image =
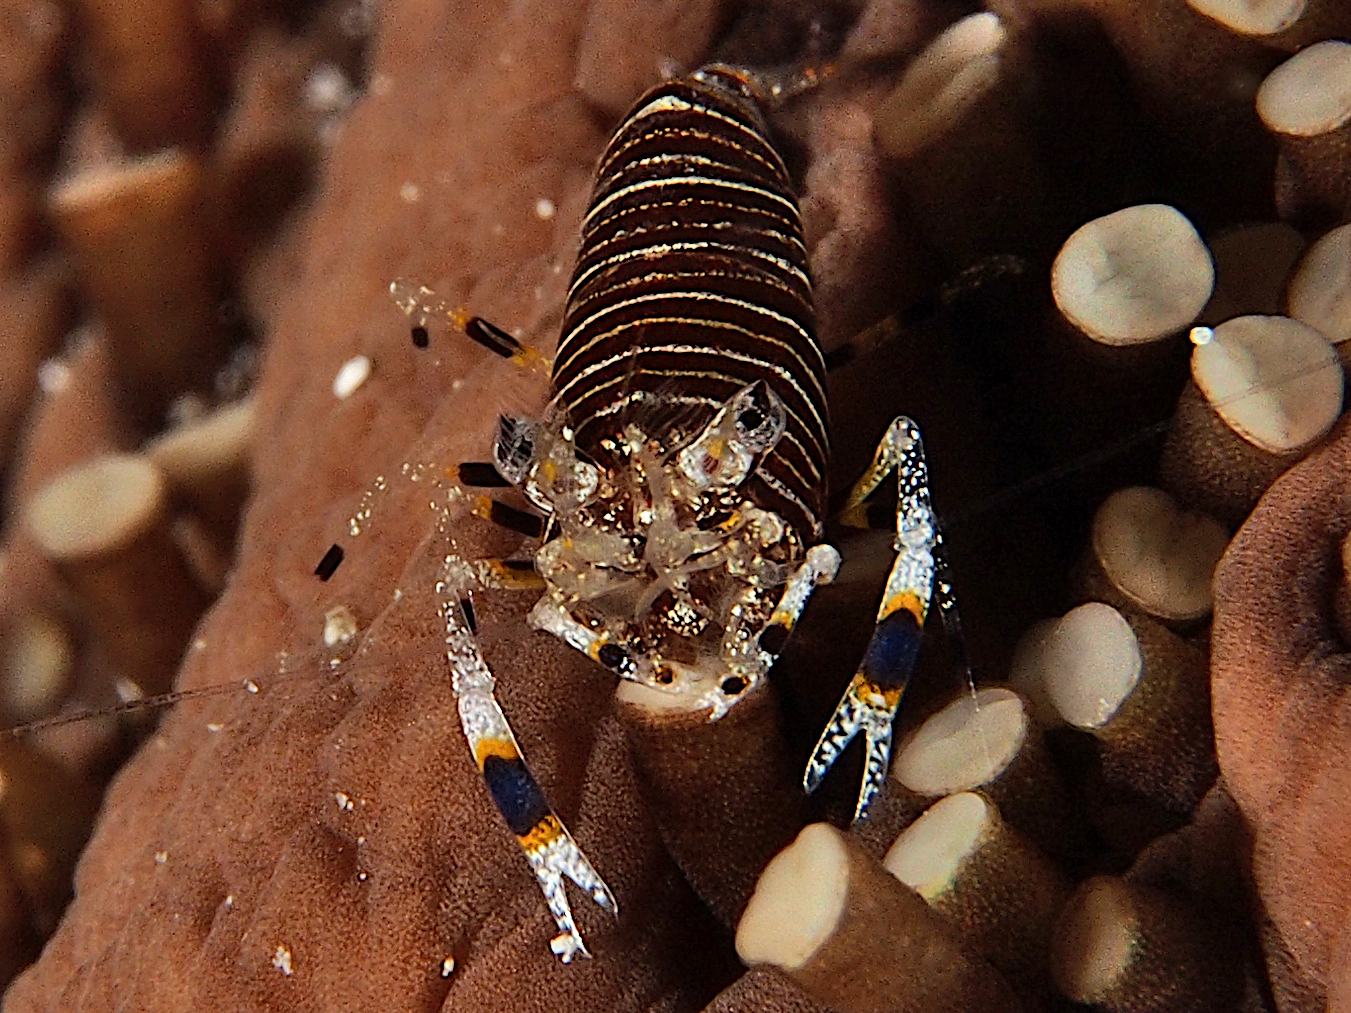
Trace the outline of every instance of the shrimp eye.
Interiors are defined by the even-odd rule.
[[[621,675],[626,675],[636,671],[636,667],[632,659],[627,652],[615,644],[608,643],[601,646],[597,653],[597,658],[602,665]]]
[[[766,452],[774,446],[782,435],[786,424],[787,412],[782,399],[762,380],[749,385],[737,394],[733,406],[737,437],[747,451],[754,454]]]

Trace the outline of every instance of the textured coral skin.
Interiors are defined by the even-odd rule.
[[[1351,661],[1333,615],[1333,595],[1341,576],[1340,545],[1351,525],[1351,437],[1344,433],[1282,476],[1263,498],[1226,553],[1216,576],[1216,607],[1212,639],[1212,692],[1218,756],[1227,782],[1253,831],[1253,876],[1271,925],[1265,941],[1278,1001],[1290,1010],[1326,997],[1329,1011],[1351,1010],[1346,971],[1351,964],[1351,857],[1345,845],[1351,778],[1347,762],[1348,683]]]
[[[743,1013],[750,1010],[764,1011],[764,1013],[827,1013],[828,1008],[808,996],[779,970],[765,966],[750,970],[724,991],[707,1007],[705,1013]]]
[[[380,12],[368,92],[345,123],[327,164],[313,215],[243,283],[269,329],[255,487],[231,587],[205,620],[180,676],[183,689],[258,683],[180,705],[115,784],[78,877],[78,897],[43,957],[7,994],[8,1009],[502,1009],[817,1010],[789,981],[761,969],[737,978],[728,940],[646,804],[621,726],[611,712],[612,680],[523,620],[530,593],[483,593],[476,598],[483,647],[524,750],[556,808],[619,897],[617,924],[574,893],[574,907],[595,960],[564,968],[547,951],[554,930],[529,871],[475,772],[459,731],[436,615],[437,560],[450,548],[468,557],[511,551],[515,539],[469,516],[463,501],[443,515],[445,465],[483,458],[499,410],[538,411],[546,385],[436,326],[429,350],[415,350],[386,286],[398,277],[424,283],[547,350],[553,342],[594,160],[619,105],[657,77],[653,45],[614,30],[614,3],[392,0]],[[1308,619],[1326,614],[1349,452],[1328,448],[1315,478],[1287,479],[1242,537],[1221,579],[1216,705],[1221,764],[1258,835],[1257,883],[1290,965],[1281,993],[1351,1002],[1337,991],[1351,960],[1342,932],[1351,902],[1339,895],[1342,813],[1315,808],[1308,783],[1344,800],[1333,634]],[[816,279],[826,346],[920,300],[949,269],[903,219],[872,144],[869,112],[886,88],[816,95],[786,115]],[[884,423],[900,409],[921,418],[945,502],[974,502],[995,492],[994,435],[979,413],[976,368],[931,336],[906,335],[895,347],[832,376],[836,488],[860,472]],[[1032,616],[1053,612],[1078,518],[1002,508],[951,533],[967,628],[982,675]],[[701,59],[719,27],[713,3],[672,8],[656,0],[633,4],[633,32],[681,36],[658,50]],[[374,361],[373,377],[349,400],[335,401],[329,386],[339,364],[359,353]],[[324,612],[340,604],[352,610],[362,633],[346,648],[322,647]],[[794,688],[830,707],[841,679],[807,666]],[[936,1],[925,29],[895,18],[902,54],[946,19]],[[312,576],[315,563],[335,540],[347,547],[347,560],[327,584]],[[867,845],[880,853],[902,816],[881,806]],[[799,734],[816,720],[806,705],[789,717]],[[886,3],[871,4],[873,30],[887,29]],[[361,535],[350,535],[348,519],[369,504]],[[849,774],[825,786],[847,802]],[[1293,587],[1274,610],[1272,587]],[[853,607],[867,625],[872,601]]]

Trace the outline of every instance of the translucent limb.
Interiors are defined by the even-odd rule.
[[[889,768],[893,721],[918,656],[922,630],[935,590],[935,552],[941,542],[930,502],[927,469],[919,430],[913,421],[903,415],[892,422],[878,447],[870,465],[851,491],[845,507],[846,521],[862,518],[864,501],[894,469],[898,476],[895,547],[896,554],[878,610],[877,622],[863,660],[822,733],[804,771],[804,790],[814,791],[844,749],[862,730],[866,743],[866,764],[853,818],[860,819],[883,784]],[[944,613],[951,609],[951,622],[957,622],[950,586],[944,581]]]
[[[563,877],[570,879],[599,906],[617,916],[618,910],[616,899],[553,810],[526,762],[505,716],[494,695],[495,680],[470,629],[458,595],[447,582],[440,586],[446,633],[445,641],[463,732],[494,803],[515,835],[534,873],[560,933],[550,941],[550,948],[566,964],[576,956],[591,956],[577,929],[566,894]]]

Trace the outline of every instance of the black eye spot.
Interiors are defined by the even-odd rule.
[[[417,325],[412,328],[411,335],[413,344],[420,349],[424,349],[428,347],[430,339],[429,332],[425,326]]]
[[[738,695],[746,689],[748,684],[745,678],[738,676],[734,676],[726,679],[722,682],[720,688],[723,694],[727,696],[734,696]]]
[[[755,454],[769,450],[782,432],[786,418],[784,404],[764,381],[758,381],[740,395],[735,418],[738,438],[746,443],[746,448]]]
[[[606,667],[617,672],[622,672],[629,664],[628,656],[621,648],[611,642],[601,646],[597,654],[598,660]]]

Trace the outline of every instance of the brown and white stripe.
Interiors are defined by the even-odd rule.
[[[557,400],[572,422],[577,448],[600,459],[599,442],[658,405],[697,427],[742,386],[763,379],[780,395],[788,409],[786,434],[743,488],[756,504],[776,512],[809,544],[820,536],[828,445],[824,360],[815,336],[811,285],[797,204],[783,163],[769,141],[753,87],[739,72],[715,65],[647,92],[617,130],[600,160],[554,367]]]

